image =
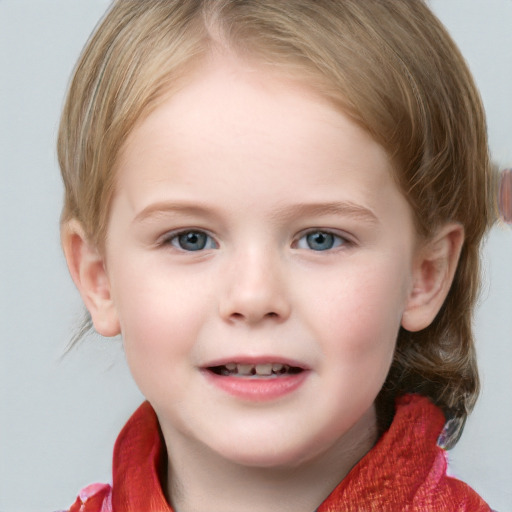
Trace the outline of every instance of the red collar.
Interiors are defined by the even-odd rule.
[[[374,447],[351,471],[318,508],[316,512],[338,512],[363,511],[396,512],[400,510],[415,512],[490,512],[489,508],[477,494],[465,484],[446,475],[446,461],[445,452],[435,444],[445,422],[442,412],[427,399],[416,395],[408,395],[398,400],[396,414],[390,429],[383,435]],[[172,512],[163,493],[160,480],[166,465],[166,454],[156,415],[149,403],[145,402],[136,411],[120,433],[114,448],[112,505],[115,512]]]

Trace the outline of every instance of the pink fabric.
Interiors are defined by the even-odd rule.
[[[71,507],[69,512],[87,512],[91,511],[98,512],[113,512],[111,499],[112,497],[112,487],[107,484],[102,484],[96,483],[88,486],[81,490],[76,501],[72,507]]]

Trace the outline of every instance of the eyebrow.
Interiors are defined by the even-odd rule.
[[[278,209],[273,215],[280,218],[288,219],[292,219],[296,217],[305,216],[339,215],[356,219],[374,224],[378,224],[378,219],[375,213],[370,209],[361,205],[349,201],[343,202],[311,203],[300,203],[295,205],[287,206]]]
[[[275,219],[288,220],[303,216],[339,215],[352,218],[374,224],[378,224],[378,219],[375,213],[370,209],[361,205],[349,201],[343,202],[311,203],[301,203],[279,207],[272,213],[271,217]],[[170,213],[193,215],[203,215],[207,214],[211,215],[215,210],[207,206],[203,206],[198,203],[192,203],[166,202],[164,201],[151,204],[139,212],[135,217],[133,223],[143,222],[149,218]]]
[[[202,215],[211,211],[208,207],[204,207],[196,203],[190,203],[168,202],[164,201],[151,204],[140,211],[135,217],[133,221],[135,223],[143,222],[149,218],[154,217],[168,213],[172,213],[194,215]]]

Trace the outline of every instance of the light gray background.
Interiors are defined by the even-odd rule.
[[[111,454],[115,437],[127,418],[142,399],[129,376],[119,342],[93,339],[60,361],[64,348],[81,316],[81,302],[69,278],[59,244],[58,223],[62,190],[54,149],[58,120],[69,76],[82,45],[109,2],[105,0],[0,0],[0,411],[0,512],[57,510],[71,505],[80,487],[94,481],[109,481]],[[481,398],[457,448],[450,453],[452,472],[471,484],[499,512],[512,512],[512,244],[512,228],[504,226],[493,230],[486,247],[486,285],[476,322],[483,386]],[[512,0],[433,0],[431,5],[450,30],[465,55],[481,89],[488,115],[491,146],[494,158],[502,168],[512,167]]]

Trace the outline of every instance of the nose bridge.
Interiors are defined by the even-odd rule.
[[[221,314],[226,320],[235,321],[244,321],[250,323],[255,323],[266,318],[273,318],[277,320],[283,320],[287,318],[290,312],[290,306],[287,294],[286,278],[282,258],[278,251],[268,246],[258,246],[254,244],[236,250],[230,259],[225,282],[225,286],[220,306]]]

